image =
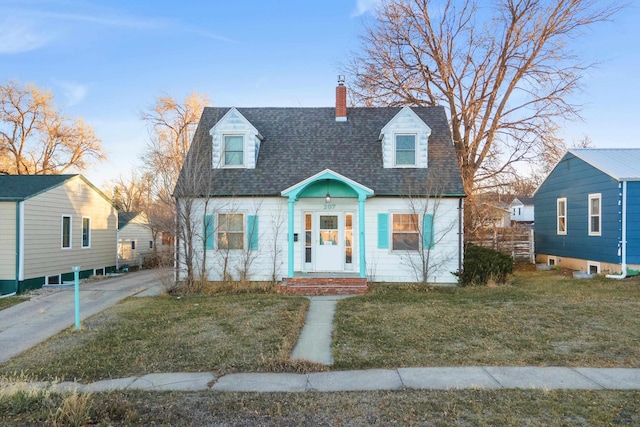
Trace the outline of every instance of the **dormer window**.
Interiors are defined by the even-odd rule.
[[[232,167],[239,166],[243,166],[244,162],[244,137],[241,135],[224,135],[224,166],[228,166]]]
[[[395,166],[416,166],[416,134],[395,134]]]

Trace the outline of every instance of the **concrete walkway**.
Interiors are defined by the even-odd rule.
[[[65,286],[46,289],[42,294],[33,296],[30,300],[13,306],[0,311],[0,364],[75,324],[75,299],[74,286]],[[80,318],[84,319],[97,313],[125,298],[134,294],[145,295],[158,295],[162,289],[170,270],[143,270],[80,285]]]
[[[417,389],[430,390],[471,389],[609,390],[640,390],[640,369],[620,368],[517,367],[430,367],[426,368],[402,368],[393,370],[377,369],[369,370],[325,372],[305,374],[283,373],[243,373],[231,374],[216,378],[213,373],[155,373],[138,377],[104,380],[89,384],[71,382],[55,383],[47,382],[0,384],[0,391],[8,393],[21,390],[38,390],[92,392],[120,390],[177,391],[254,392],[325,392]]]
[[[290,356],[291,360],[305,360],[326,365],[333,365],[333,360],[331,347],[333,328],[333,321],[338,300],[348,297],[349,296],[314,296],[309,298],[310,302],[304,326],[300,333],[297,343]]]

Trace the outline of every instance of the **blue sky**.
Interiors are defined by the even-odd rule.
[[[339,64],[358,46],[358,36],[362,31],[362,20],[368,17],[378,0],[332,0],[314,1],[292,0],[264,1],[238,0],[234,2],[204,1],[144,1],[0,0],[0,82],[15,80],[32,83],[51,90],[59,107],[71,117],[82,116],[95,129],[109,158],[84,173],[96,185],[128,173],[137,164],[148,140],[146,125],[139,118],[140,112],[150,107],[158,95],[170,95],[180,100],[194,91],[208,95],[215,106],[269,106],[310,107],[334,105],[336,78],[342,71]],[[574,101],[583,104],[584,123],[566,123],[561,134],[569,144],[587,134],[597,147],[634,147],[640,144],[636,129],[640,91],[636,76],[640,66],[640,30],[636,24],[640,19],[640,7],[633,3],[611,23],[601,24],[577,41],[577,52],[587,60],[600,63],[585,75],[583,92],[576,94]]]

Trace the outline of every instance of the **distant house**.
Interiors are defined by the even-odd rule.
[[[80,278],[102,274],[115,270],[117,219],[116,209],[108,198],[81,175],[1,175],[0,180],[0,266],[0,293],[4,294],[29,290],[48,284],[59,284],[73,279],[72,265],[81,265]]]
[[[340,83],[336,90],[336,108],[205,108],[175,191],[178,207],[195,200],[191,221],[197,237],[193,257],[205,261],[208,280],[220,280],[228,275],[240,278],[245,273],[250,280],[295,279],[311,275],[317,278],[337,278],[354,277],[360,280],[456,283],[462,259],[462,219],[464,190],[445,111],[442,107],[346,108],[346,86]],[[185,258],[183,242],[178,241],[178,264],[183,267]],[[185,278],[185,269],[178,269],[178,278]],[[196,186],[189,185],[193,176],[199,178]],[[431,262],[428,270],[423,262]]]
[[[640,266],[640,149],[570,149],[546,178],[534,195],[535,213],[535,243],[538,262],[596,273],[626,273],[629,268],[637,270]]]
[[[154,252],[155,243],[147,216],[144,212],[118,212],[118,267],[133,266],[142,265],[145,256]]]
[[[511,212],[510,213],[510,219],[512,222],[529,224],[534,222],[534,197],[516,197],[511,203],[509,207]]]

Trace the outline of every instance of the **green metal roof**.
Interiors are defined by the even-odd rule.
[[[65,175],[0,175],[0,200],[21,201],[30,198],[62,184],[66,181],[78,175],[76,174],[67,174]]]

